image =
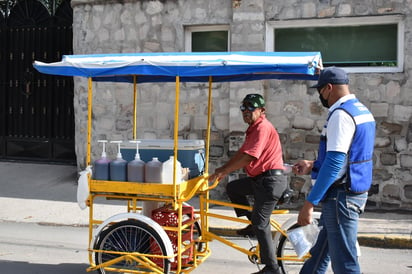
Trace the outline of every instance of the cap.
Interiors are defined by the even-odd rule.
[[[336,67],[329,67],[322,70],[321,71],[318,80],[317,84],[316,84],[310,87],[313,88],[318,88],[323,86],[329,83],[332,84],[348,84],[349,80],[347,74],[343,69]]]
[[[248,94],[243,100],[243,102],[247,102],[251,103],[251,105],[257,108],[260,108],[265,106],[265,102],[263,98],[260,94]]]

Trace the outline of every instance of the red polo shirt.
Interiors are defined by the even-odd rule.
[[[282,149],[278,133],[271,123],[267,119],[263,113],[252,125],[250,125],[246,131],[246,139],[240,150],[242,152],[257,158],[244,168],[249,176],[254,177],[270,169],[283,169]]]

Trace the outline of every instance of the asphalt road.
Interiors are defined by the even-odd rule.
[[[88,243],[88,229],[84,227],[54,226],[46,226],[33,223],[0,222],[0,273],[5,274],[80,274],[87,273],[88,261],[87,247]],[[412,273],[412,249],[388,249],[361,247],[362,254],[360,258],[363,274],[395,273],[400,274]],[[257,267],[249,262],[246,256],[233,249],[214,240],[211,244],[212,256],[191,273],[204,274],[251,273],[257,271]],[[231,238],[236,244],[247,247],[251,244],[247,239]]]

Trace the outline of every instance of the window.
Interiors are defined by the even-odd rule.
[[[219,25],[212,26],[192,26],[186,27],[185,32],[185,51],[190,52],[225,52],[229,51],[229,26]]]
[[[323,62],[324,67],[335,65],[336,66],[345,67],[348,72],[400,72],[403,70],[404,32],[404,27],[401,16],[378,16],[374,17],[344,18],[306,20],[292,21],[272,21],[267,23],[267,40],[266,45],[267,51],[321,51]]]

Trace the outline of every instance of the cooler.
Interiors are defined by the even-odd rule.
[[[178,160],[181,164],[182,168],[190,168],[189,178],[193,178],[201,175],[204,171],[205,160],[204,155],[205,149],[204,140],[182,140],[178,139],[178,151],[177,156]],[[166,139],[141,139],[139,145],[139,151],[141,159],[146,163],[152,160],[153,157],[157,157],[162,163],[166,161],[173,155],[174,141]],[[136,152],[136,145],[132,143],[124,142],[122,146],[121,151],[123,158],[128,161],[132,161],[134,159]]]

